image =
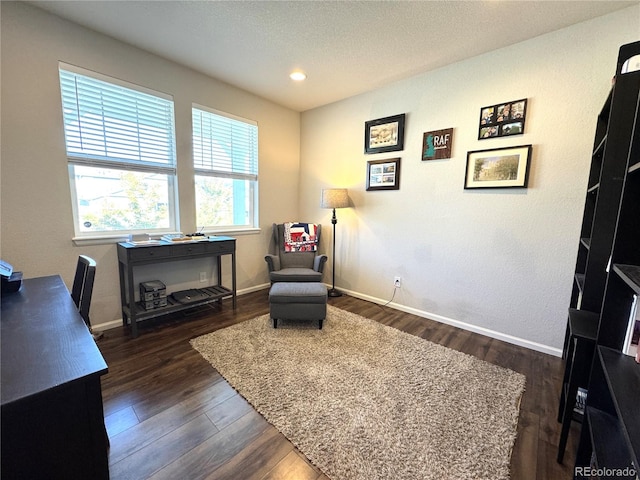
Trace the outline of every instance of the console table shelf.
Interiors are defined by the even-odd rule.
[[[118,243],[118,255],[123,325],[130,325],[132,338],[138,336],[138,327],[137,322],[220,301],[224,298],[232,298],[233,308],[236,309],[236,281],[235,238],[221,236],[202,241],[178,243],[162,241],[140,245],[130,242]],[[135,301],[136,286],[134,282],[134,268],[144,265],[187,260],[208,257],[216,258],[217,266],[217,284],[194,290],[205,295],[205,298],[189,303],[181,303],[174,300],[171,296],[167,296],[167,305],[149,310],[145,309],[143,303]],[[221,257],[225,255],[231,255],[231,274],[232,284],[231,288],[222,285],[222,278]]]
[[[135,302],[133,315],[134,314],[137,320],[144,320],[157,317],[161,315],[169,314],[183,310],[186,308],[191,308],[208,304],[218,301],[223,298],[232,297],[234,291],[222,286],[214,286],[206,288],[194,289],[198,292],[204,294],[206,298],[186,304],[180,303],[174,300],[171,296],[167,297],[167,306],[156,308],[149,310],[145,309],[142,302]],[[126,313],[127,317],[131,317],[131,310],[129,305],[125,305],[122,310]]]

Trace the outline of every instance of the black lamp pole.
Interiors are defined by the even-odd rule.
[[[333,226],[333,258],[332,263],[333,261],[332,272],[332,288],[328,292],[328,297],[339,297],[343,294],[335,288],[335,255],[336,247],[335,249],[336,233],[336,222],[337,224],[336,210],[337,209],[333,208],[333,213],[332,217],[331,222]]]
[[[331,222],[333,226],[333,247],[332,288],[328,290],[328,297],[339,297],[343,294],[335,288],[335,276],[336,254],[336,225],[337,221],[336,212],[336,208],[345,208],[349,206],[349,201],[347,189],[337,188],[339,189],[323,189],[321,207],[324,208],[329,208],[333,209]]]

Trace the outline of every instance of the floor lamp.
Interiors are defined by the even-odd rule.
[[[335,288],[335,256],[336,226],[337,220],[335,208],[345,208],[349,206],[349,198],[347,193],[347,189],[322,189],[322,208],[328,208],[333,209],[333,213],[331,221],[333,228],[333,256],[332,279],[332,287],[328,292],[328,297],[339,297],[343,294]]]

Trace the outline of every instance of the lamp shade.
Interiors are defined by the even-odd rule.
[[[349,198],[347,193],[347,189],[322,189],[322,199],[321,208],[345,208],[349,206]]]

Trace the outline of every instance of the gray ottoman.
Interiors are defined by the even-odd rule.
[[[272,285],[269,294],[270,316],[273,320],[273,325],[276,329],[278,319],[287,320],[300,320],[319,321],[319,328],[322,329],[323,321],[326,317],[327,303],[327,290],[324,284],[316,282],[277,282]]]

